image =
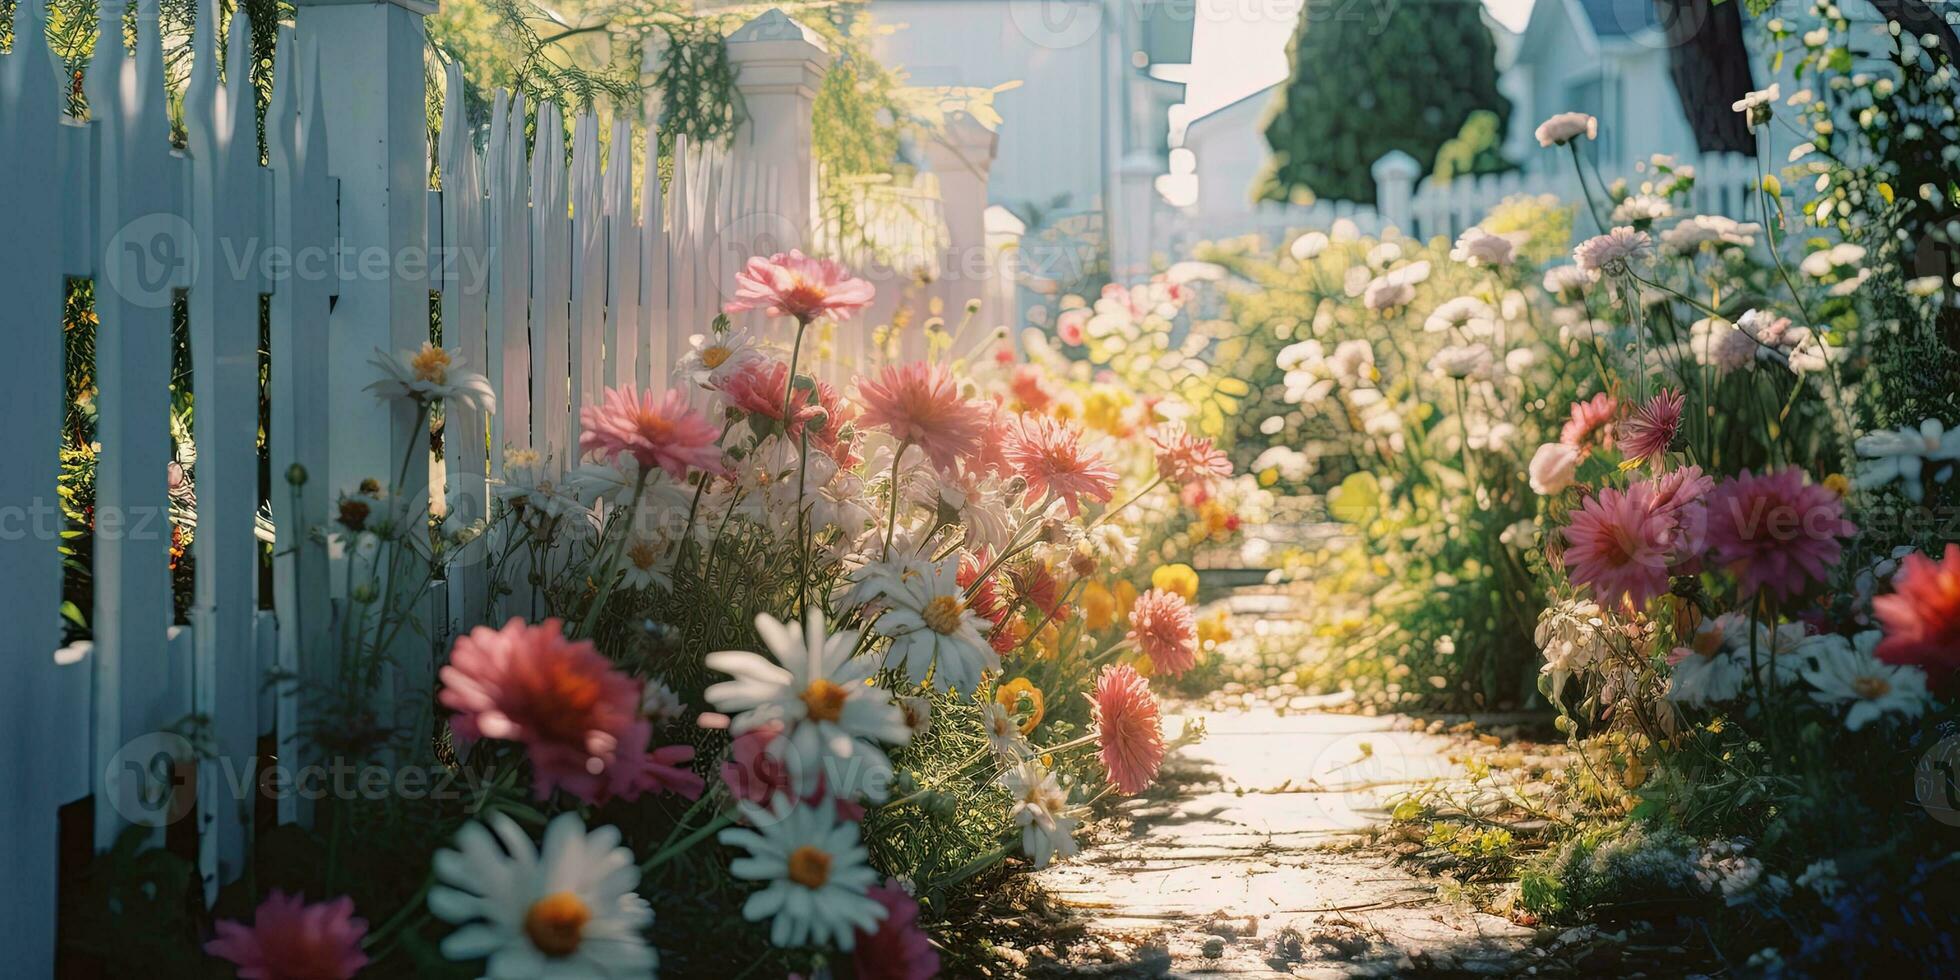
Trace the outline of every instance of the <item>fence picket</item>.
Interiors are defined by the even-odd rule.
[[[632,127],[623,113],[616,113],[613,123],[605,181],[604,209],[608,247],[606,330],[604,336],[608,369],[605,380],[610,385],[645,384],[641,376],[640,296],[641,292],[640,237],[636,223],[633,205]],[[648,171],[648,183],[657,183],[657,171]]]
[[[536,128],[537,143],[531,163],[531,310],[533,325],[530,378],[533,398],[532,446],[551,458],[552,465],[563,471],[572,459],[568,441],[571,266],[564,260],[572,241],[567,199],[564,133],[561,109],[548,100],[539,105]]]
[[[0,874],[9,884],[0,894],[0,925],[11,939],[0,956],[0,974],[41,977],[52,973],[57,900],[57,805],[67,801],[61,791],[62,763],[83,761],[61,750],[73,742],[61,721],[88,717],[86,687],[76,693],[68,682],[88,667],[59,667],[54,657],[60,644],[61,561],[57,546],[61,526],[57,501],[59,438],[63,407],[63,255],[65,195],[48,193],[60,185],[56,148],[60,142],[62,74],[47,43],[43,0],[25,0],[16,10],[14,47],[0,62],[0,161],[9,179],[0,185],[0,212],[8,215],[10,233],[0,237],[0,285],[8,297],[9,345],[0,393],[7,420],[7,465],[0,468],[0,502],[28,515],[27,533],[0,537],[0,585],[15,609],[29,612],[13,619],[5,655],[0,655],[0,768],[16,777],[0,804],[0,824],[8,828],[9,844],[0,850]]]
[[[439,163],[442,177],[441,214],[444,263],[440,283],[444,345],[458,347],[469,369],[489,372],[488,285],[485,279],[487,204],[479,171],[479,161],[468,132],[464,109],[464,82],[460,63],[452,61],[447,68]],[[486,476],[488,431],[485,414],[445,406],[444,443],[449,504],[456,519],[465,522],[487,516]],[[485,545],[473,542],[450,573],[454,599],[449,608],[467,625],[482,608],[486,590],[486,574],[480,558]]]

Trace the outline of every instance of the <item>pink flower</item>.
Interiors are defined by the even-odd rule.
[[[791,420],[786,434],[791,443],[800,442],[808,426],[810,446],[821,450],[843,465],[852,465],[851,447],[840,442],[839,436],[844,425],[855,418],[855,410],[846,405],[835,388],[827,382],[817,381],[814,391],[800,389],[789,393]],[[747,414],[782,423],[786,388],[789,383],[789,366],[782,360],[769,359],[753,361],[723,381],[721,390],[731,406]]]
[[[657,400],[651,390],[643,393],[628,385],[605,390],[601,404],[581,408],[580,453],[596,452],[609,460],[625,454],[637,460],[643,469],[661,467],[676,481],[685,479],[690,467],[717,474],[725,472],[717,427],[701,413],[689,407],[681,392],[670,390]]]
[[[1216,477],[1230,477],[1233,466],[1224,453],[1216,449],[1212,440],[1192,435],[1181,426],[1165,425],[1151,429],[1148,435],[1153,444],[1158,472],[1167,482],[1179,486],[1206,481]]]
[[[1058,337],[1068,346],[1080,346],[1085,338],[1085,327],[1092,313],[1087,307],[1080,307],[1063,311],[1058,315],[1056,323]]]
[[[1528,465],[1529,484],[1535,493],[1548,496],[1560,493],[1573,484],[1581,454],[1578,449],[1560,442],[1541,444]]]
[[[1629,463],[1654,463],[1666,452],[1679,430],[1685,401],[1682,392],[1664,389],[1632,412],[1630,416],[1618,424],[1617,433],[1622,454]]]
[[[1801,468],[1788,467],[1753,477],[1748,470],[1716,487],[1709,503],[1709,540],[1714,558],[1735,569],[1746,594],[1764,590],[1786,598],[1802,592],[1810,581],[1822,581],[1841,556],[1840,538],[1855,534],[1856,527],[1842,517],[1842,501],[1830,488],[1809,484]]]
[[[532,626],[515,616],[499,631],[481,625],[455,641],[449,664],[441,669],[440,703],[456,713],[450,724],[462,739],[490,738],[523,743],[534,768],[534,791],[541,800],[559,787],[590,803],[605,795],[611,779],[606,770],[618,761],[622,741],[639,723],[640,683],[619,671],[588,641],[567,639],[557,618]]]
[[[874,378],[857,382],[857,401],[863,406],[862,425],[887,429],[897,439],[920,447],[940,470],[950,470],[961,456],[971,455],[978,449],[987,424],[985,416],[961,397],[952,375],[941,366],[922,361],[896,367],[886,365]]]
[[[893,880],[888,879],[884,885],[870,887],[865,893],[886,908],[887,912],[875,933],[857,932],[853,958],[854,974],[857,980],[930,980],[938,974],[940,961],[925,932],[918,926],[919,904]]]
[[[1092,699],[1092,710],[1100,743],[1100,756],[1115,787],[1126,795],[1133,795],[1147,788],[1154,780],[1166,753],[1158,704],[1143,678],[1129,664],[1106,666],[1098,677]]]
[[[1085,496],[1106,503],[1111,500],[1118,475],[1098,454],[1082,446],[1080,428],[1043,416],[1023,416],[1006,450],[1006,458],[1017,473],[1028,482],[1026,501],[1032,503],[1051,494],[1063,502],[1072,516],[1080,514],[1080,497]]]
[[[871,304],[875,289],[864,280],[853,277],[839,264],[831,260],[811,258],[796,250],[764,258],[753,256],[736,276],[737,295],[724,306],[724,312],[733,313],[762,309],[770,316],[790,316],[805,324],[825,315],[841,322]]]
[[[1619,411],[1619,402],[1610,394],[1602,391],[1588,400],[1573,403],[1570,418],[1562,427],[1560,441],[1581,451],[1582,455],[1595,447],[1610,448],[1613,444],[1613,422]]]
[[[1195,665],[1197,634],[1195,615],[1182,595],[1154,587],[1137,598],[1132,608],[1127,638],[1148,657],[1154,671],[1177,677]]]
[[[695,755],[694,746],[682,744],[664,746],[646,751],[652,732],[652,721],[641,719],[629,727],[621,738],[621,750],[617,760],[605,770],[607,778],[592,802],[602,804],[613,798],[631,801],[648,792],[671,792],[690,801],[698,799],[705,788],[705,780],[689,766]]]
[[[257,909],[251,926],[229,920],[216,923],[216,937],[205,945],[204,952],[235,964],[240,980],[348,980],[369,963],[360,945],[369,928],[367,921],[353,916],[353,900],[347,897],[308,906],[301,895],[288,895],[275,888]]]
[[[735,798],[767,806],[776,794],[793,795],[791,780],[785,761],[768,750],[784,729],[782,722],[768,722],[732,739],[728,761],[723,762],[720,772],[723,783]],[[861,805],[839,797],[834,801],[839,819],[855,822],[863,818],[864,811]],[[814,805],[822,801],[828,794],[820,777],[817,787],[802,802]]]
[[[1923,668],[1938,681],[1949,681],[1960,668],[1960,544],[1948,543],[1939,562],[1920,552],[1906,556],[1893,582],[1894,593],[1873,598],[1873,610],[1884,629],[1884,636],[1873,653],[1885,663],[1914,665]]]
[[[1668,568],[1672,562],[1674,522],[1670,517],[1654,513],[1652,486],[1637,483],[1624,491],[1606,488],[1582,504],[1562,533],[1568,546],[1563,554],[1573,583],[1589,586],[1602,603],[1622,602],[1635,611],[1668,589]]]
[[[1044,412],[1053,402],[1053,396],[1048,390],[1040,370],[1032,365],[1024,364],[1016,367],[1009,380],[1009,389],[1022,409],[1033,412]]]

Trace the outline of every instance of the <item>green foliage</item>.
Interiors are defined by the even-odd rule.
[[[1438,148],[1432,176],[1439,182],[1447,182],[1458,176],[1469,176],[1501,172],[1514,169],[1514,165],[1501,154],[1504,132],[1502,119],[1496,112],[1478,108],[1467,117],[1457,135]]]
[[[1509,103],[1498,91],[1494,44],[1475,0],[1434,0],[1362,9],[1342,0],[1308,0],[1289,48],[1292,73],[1264,128],[1272,155],[1262,197],[1283,201],[1305,192],[1321,198],[1373,202],[1376,190],[1370,168],[1383,155],[1398,148],[1414,157],[1425,174],[1434,168],[1440,147],[1480,109],[1492,113],[1500,134],[1511,113]]]

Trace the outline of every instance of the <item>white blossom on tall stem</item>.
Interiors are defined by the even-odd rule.
[[[1023,830],[1022,848],[1037,869],[1045,867],[1056,859],[1073,857],[1079,850],[1073,835],[1081,820],[1070,814],[1067,793],[1053,773],[1047,771],[1037,759],[1027,759],[1003,772],[999,782],[1008,792],[1013,802],[1011,817]]]
[[[874,563],[863,571],[863,581],[870,585],[864,599],[881,601],[885,608],[872,628],[893,641],[886,663],[899,662],[913,684],[924,684],[929,678],[935,687],[950,687],[968,697],[976,690],[985,672],[1001,670],[1000,659],[983,634],[991,625],[965,603],[965,591],[958,581],[959,555],[952,554],[938,561],[904,560]]]
[[[365,388],[383,399],[406,399],[422,403],[443,402],[455,408],[494,413],[496,402],[494,390],[486,376],[462,369],[465,362],[458,348],[442,348],[425,341],[418,350],[389,353],[376,348],[369,362],[382,376]]]

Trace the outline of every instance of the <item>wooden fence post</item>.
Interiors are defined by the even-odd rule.
[[[1392,150],[1372,164],[1371,171],[1377,186],[1377,211],[1385,227],[1392,226],[1407,234],[1413,234],[1412,220],[1413,216],[1412,204],[1415,184],[1421,175],[1421,167],[1413,157],[1399,150]]]
[[[0,237],[0,279],[9,297],[8,357],[0,365],[0,401],[9,425],[1,438],[9,463],[0,469],[0,584],[12,608],[25,611],[10,624],[5,653],[0,655],[0,770],[9,774],[10,790],[0,798],[0,822],[10,839],[0,850],[0,927],[10,939],[0,954],[0,974],[27,978],[53,975],[57,896],[57,764],[70,756],[54,750],[58,713],[55,652],[58,645],[61,568],[57,490],[59,437],[63,407],[63,210],[58,153],[63,75],[45,40],[44,0],[25,0],[16,10],[14,49],[0,63],[0,168],[11,186],[0,186],[0,207],[9,215],[10,233]]]
[[[735,84],[745,116],[732,141],[726,179],[732,182],[731,206],[715,241],[703,243],[710,253],[699,257],[712,271],[717,292],[712,298],[715,308],[733,295],[733,276],[751,256],[811,247],[815,194],[812,117],[816,92],[832,58],[819,36],[774,7],[751,20],[726,38],[727,56],[736,73]],[[679,329],[695,333],[708,324],[682,324]]]
[[[984,308],[997,268],[988,241],[986,218],[990,169],[996,157],[998,134],[965,111],[957,111],[948,117],[944,130],[923,145],[927,166],[938,182],[948,240],[933,292],[940,301],[947,329],[956,335],[950,356],[958,358],[974,347],[985,335],[984,323],[996,318],[998,312]],[[905,355],[909,359],[925,356],[923,332],[908,331],[905,338]],[[970,301],[983,301],[982,310],[970,319],[965,309]],[[962,337],[961,324],[969,324]]]

